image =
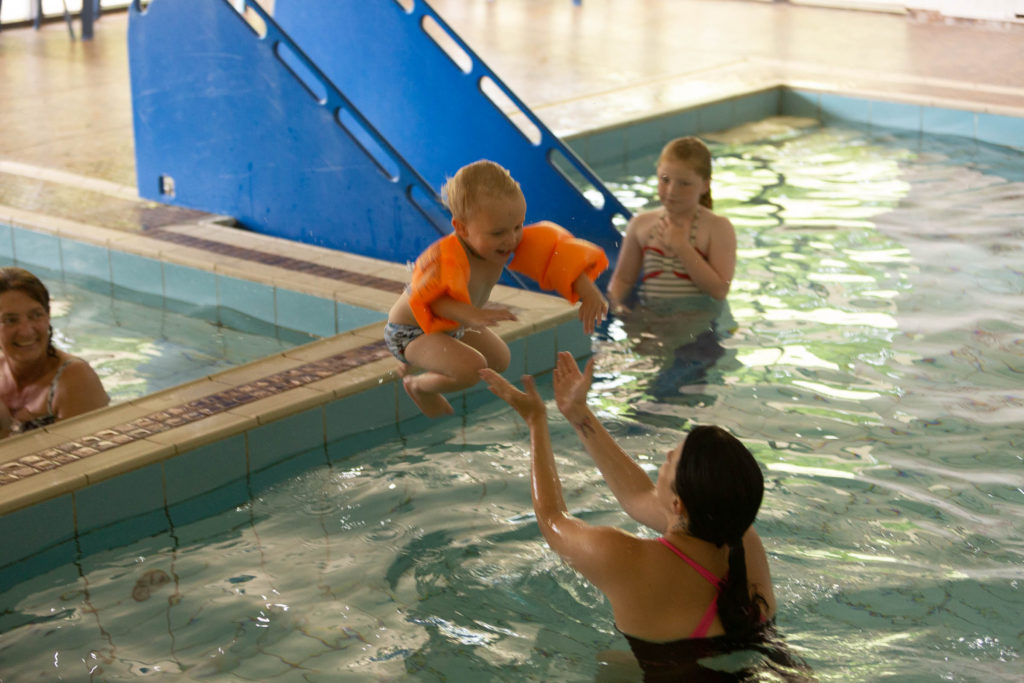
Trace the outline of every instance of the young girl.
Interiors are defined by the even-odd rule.
[[[574,303],[581,300],[579,316],[588,335],[606,314],[608,304],[593,281],[609,264],[603,251],[591,243],[573,238],[568,231],[550,222],[523,227],[527,205],[518,183],[498,164],[484,160],[462,167],[441,191],[452,214],[454,233],[437,241],[417,259],[411,285],[391,308],[384,339],[399,362],[405,390],[425,415],[435,418],[454,411],[443,394],[465,389],[479,381],[479,369],[490,367],[502,373],[510,362],[510,351],[502,339],[488,328],[503,320],[515,320],[515,316],[505,308],[484,308],[507,262],[510,269],[522,272]],[[410,374],[411,365],[426,370],[419,375]]]
[[[711,172],[711,154],[704,143],[692,136],[672,140],[663,148],[657,164],[658,194],[662,207],[638,214],[629,222],[607,294],[614,313],[624,313],[629,311],[626,303],[638,278],[642,273],[638,294],[641,301],[647,302],[660,298],[680,297],[704,294],[718,300],[725,300],[735,269],[736,241],[734,228],[728,219],[713,213],[710,190]]]

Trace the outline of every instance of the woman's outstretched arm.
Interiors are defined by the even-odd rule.
[[[664,531],[667,523],[664,511],[657,501],[654,484],[648,475],[618,444],[589,408],[586,401],[592,380],[594,363],[593,356],[587,363],[585,371],[581,373],[575,360],[570,353],[564,351],[559,353],[554,375],[554,384],[556,403],[560,411],[573,427],[582,443],[623,508],[633,519],[659,532]]]
[[[633,556],[629,549],[636,539],[625,532],[608,526],[593,526],[569,514],[565,503],[552,449],[545,405],[536,388],[533,378],[527,375],[523,377],[525,393],[518,390],[499,374],[489,369],[483,369],[479,373],[493,393],[511,405],[526,422],[531,434],[531,489],[534,511],[542,534],[550,547],[600,589],[614,592],[630,574],[622,566]]]
[[[523,377],[525,393],[518,390],[500,375],[489,369],[480,370],[480,375],[493,393],[513,407],[526,423],[530,431],[532,456],[531,476],[533,505],[543,534],[551,546],[556,546],[551,537],[560,520],[568,516],[560,482],[554,460],[545,406],[536,388],[533,378],[528,375]]]

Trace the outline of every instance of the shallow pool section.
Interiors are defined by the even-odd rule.
[[[395,361],[383,343],[383,318],[410,277],[407,266],[244,232],[201,219],[132,235],[1,206],[19,227],[0,234],[0,245],[17,263],[39,270],[61,262],[64,282],[80,267],[105,290],[165,307],[180,306],[192,317],[244,315],[291,330],[293,321],[309,321],[330,336],[8,439],[0,450],[0,537],[6,540],[0,559],[0,592],[48,569],[231,509],[268,486],[299,471],[341,459],[377,443],[404,438],[429,424],[400,387]],[[570,304],[557,297],[498,285],[491,300],[516,312],[519,319],[500,323],[495,329],[510,346],[510,376],[548,371],[558,348],[589,356],[591,344]],[[458,420],[489,396],[481,385],[450,397]],[[358,325],[359,315],[371,315],[379,321]]]
[[[723,424],[746,442],[766,469],[768,488],[758,527],[771,556],[784,636],[822,680],[1019,680],[1024,500],[1020,427],[1024,420],[1024,284],[1019,265],[1024,242],[1024,182],[1014,174],[1024,163],[1019,152],[952,138],[931,139],[842,128],[795,127],[755,143],[727,136],[717,140],[714,194],[739,233],[740,260],[728,306],[644,311],[609,324],[599,340],[594,404],[615,434],[651,473],[692,422]],[[252,477],[240,486],[238,506],[212,517],[173,517],[170,530],[120,548],[88,552],[22,583],[0,596],[0,656],[15,679],[166,675],[178,679],[330,680],[346,673],[368,680],[595,680],[599,651],[626,649],[603,598],[548,550],[530,513],[526,432],[512,412],[491,402],[460,418],[371,447],[312,448],[292,479]],[[555,418],[553,432],[569,508],[584,519],[641,531],[622,514],[565,422]],[[641,208],[653,194],[651,177],[638,173],[617,178],[619,195]]]
[[[90,362],[114,403],[130,400],[274,354],[319,338],[313,334],[288,329],[233,311],[219,310],[216,304],[174,302],[166,307],[161,299],[135,297],[121,299],[111,296],[109,283],[81,277],[66,276],[34,267],[33,271],[48,286],[51,298],[51,315],[55,345]]]

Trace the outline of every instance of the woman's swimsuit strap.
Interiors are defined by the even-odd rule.
[[[717,614],[717,606],[718,594],[721,588],[722,580],[684,553],[663,537],[656,539],[683,560],[716,588],[716,593],[700,622],[690,637],[695,638],[701,638],[705,637]]]
[[[27,420],[15,425],[14,432],[24,432],[50,425],[56,421],[57,417],[54,411],[54,404],[55,392],[60,378],[65,368],[76,359],[71,358],[66,360],[59,368],[50,384],[45,404],[48,412],[44,415]]]

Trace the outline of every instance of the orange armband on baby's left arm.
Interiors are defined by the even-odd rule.
[[[576,238],[567,229],[548,221],[544,221],[524,227],[522,239],[508,268],[533,278],[544,290],[553,290],[572,303],[576,303],[579,298],[573,287],[574,282],[584,273],[593,281],[608,267],[609,262],[603,250],[590,242]]]
[[[409,290],[409,305],[418,325],[427,333],[452,330],[459,327],[459,323],[436,315],[431,307],[434,302],[445,296],[464,303],[471,303],[468,287],[470,268],[467,258],[455,234],[450,234],[431,245],[416,261],[411,284]]]

